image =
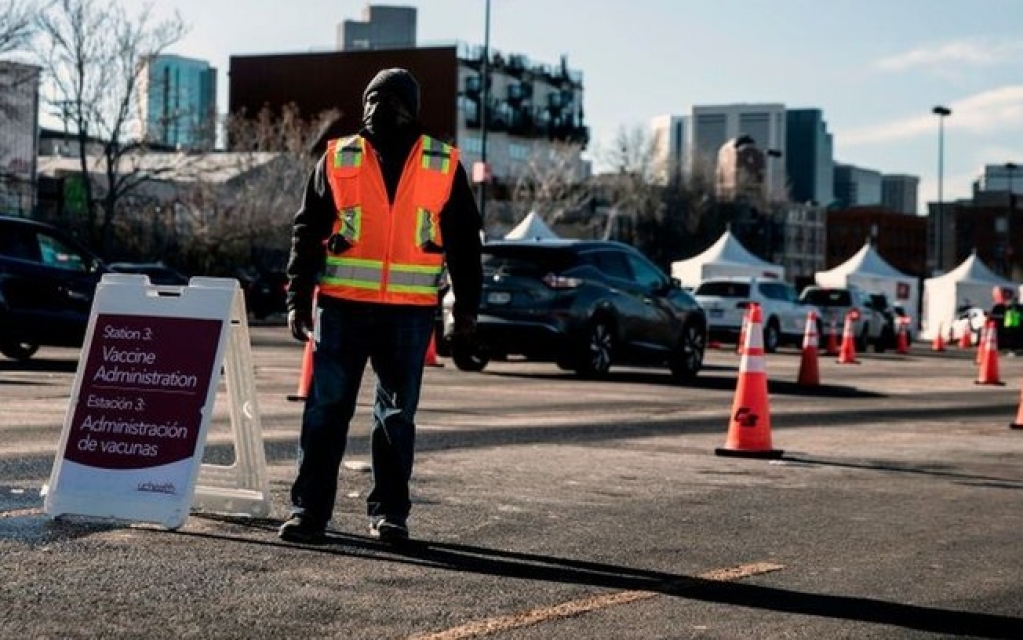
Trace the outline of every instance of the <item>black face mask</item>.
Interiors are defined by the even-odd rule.
[[[368,95],[364,104],[363,124],[373,135],[385,137],[401,133],[411,125],[414,119],[405,106],[392,94],[374,91]]]

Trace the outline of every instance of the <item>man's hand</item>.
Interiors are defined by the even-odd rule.
[[[475,347],[477,339],[477,319],[475,315],[463,314],[456,314],[454,317],[454,324],[451,338],[452,346]]]
[[[311,311],[306,309],[292,308],[288,313],[287,319],[289,328],[293,337],[300,342],[307,342],[312,335],[313,329],[313,321]]]

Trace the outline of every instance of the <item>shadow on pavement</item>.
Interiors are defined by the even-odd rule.
[[[785,454],[780,458],[786,462],[820,466],[828,466],[853,469],[870,470],[911,474],[916,474],[964,480],[976,486],[989,486],[994,488],[1023,489],[1023,481],[1007,478],[967,474],[949,470],[938,465],[911,466],[882,461],[858,462],[843,460],[816,458],[806,456]]]
[[[961,611],[898,603],[868,598],[808,593],[775,587],[706,579],[614,565],[450,543],[414,540],[398,545],[381,543],[364,536],[329,532],[328,543],[318,546],[292,545],[276,541],[254,540],[222,534],[176,531],[171,534],[278,547],[289,547],[298,551],[402,563],[450,571],[626,590],[647,591],[680,598],[789,613],[888,625],[929,632],[987,638],[1019,638],[1023,632],[1023,618]],[[203,518],[263,530],[274,535],[278,521],[240,519],[204,514]]]

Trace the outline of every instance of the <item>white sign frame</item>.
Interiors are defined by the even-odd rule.
[[[225,356],[232,331],[232,318],[240,307],[244,329],[244,301],[236,279],[193,277],[186,287],[151,286],[147,276],[131,274],[105,274],[97,287],[79,365],[49,482],[45,489],[44,512],[53,517],[76,515],[159,524],[174,530],[185,524],[192,503]],[[196,369],[180,372],[186,375],[193,374],[200,384],[193,389],[176,393],[188,394],[188,407],[202,401],[198,422],[146,418],[158,406],[172,410],[176,407],[158,394],[172,392],[165,388],[151,387],[134,392],[117,389],[106,399],[103,391],[83,399],[83,379],[93,359],[90,384],[101,375],[95,361],[99,354],[120,364],[107,342],[119,335],[104,321],[111,319],[155,323],[154,340],[161,340],[159,332],[180,326],[201,327],[206,338],[193,361],[185,361]],[[120,455],[142,457],[146,447],[154,447],[153,438],[172,436],[182,430],[196,429],[183,444],[171,443],[187,451],[171,463],[145,467],[138,459],[127,460],[131,468],[98,464],[85,464],[70,457],[104,455],[103,461]],[[146,343],[139,342],[125,346],[123,353],[137,353],[153,367],[159,368],[158,356],[144,353]],[[149,444],[131,443],[138,435],[138,423],[145,426]],[[265,460],[260,436],[258,453],[259,471],[265,483]],[[115,407],[99,418],[90,406]],[[88,439],[98,440],[105,453],[100,454]],[[112,424],[127,425],[128,431],[111,431]],[[126,398],[133,402],[139,398],[137,409],[122,401]],[[187,456],[188,443],[194,436],[194,446]],[[103,324],[102,335],[96,336],[97,324]],[[247,410],[258,415],[258,408],[251,406]],[[261,502],[269,504],[265,493]]]

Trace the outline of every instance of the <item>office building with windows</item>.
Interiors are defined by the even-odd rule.
[[[879,171],[863,168],[848,164],[836,164],[834,170],[834,180],[835,204],[841,208],[880,205],[882,201],[882,175]]]
[[[833,136],[829,133],[821,109],[790,109],[786,111],[786,150],[784,162],[787,174],[789,196],[792,201],[803,203],[815,203],[824,206],[829,205],[834,199],[834,171]]]
[[[141,115],[144,139],[150,143],[185,149],[212,149],[216,141],[217,91],[217,70],[205,61],[174,55],[166,54],[154,57],[146,65],[141,88]]]
[[[35,180],[38,154],[39,94],[41,69],[35,66],[9,61],[0,61],[0,214],[25,215],[33,211],[35,204]]]
[[[446,46],[232,56],[229,65],[229,112],[257,114],[264,108],[277,112],[292,103],[306,119],[335,109],[340,115],[330,135],[350,135],[360,130],[362,113],[362,89],[381,68],[405,67],[419,80],[422,93],[420,120],[429,134],[456,143],[462,153],[462,164],[472,173],[475,164],[482,161],[485,144],[487,172],[477,172],[476,178],[488,177],[500,188],[510,188],[528,171],[542,173],[545,162],[557,166],[559,171],[585,178],[590,167],[581,154],[589,140],[589,131],[583,119],[583,73],[569,67],[565,57],[557,64],[539,64],[522,55],[487,51],[485,73],[490,82],[484,92],[484,47],[461,44]],[[484,128],[484,108],[488,114]]]
[[[881,205],[899,213],[917,215],[919,180],[918,176],[891,174],[884,174],[881,179]]]
[[[337,49],[347,51],[395,48],[412,48],[416,47],[417,23],[417,10],[412,7],[381,5],[368,5],[364,8],[362,20],[344,20],[337,30]]]
[[[765,153],[764,182],[769,201],[786,200],[786,179],[783,159],[786,153],[786,123],[785,108],[784,104],[768,103],[756,104],[738,103],[738,104],[694,106],[688,123],[691,135],[687,136],[687,152],[689,165],[715,163],[722,146],[731,140],[746,137],[751,138],[754,146]]]

